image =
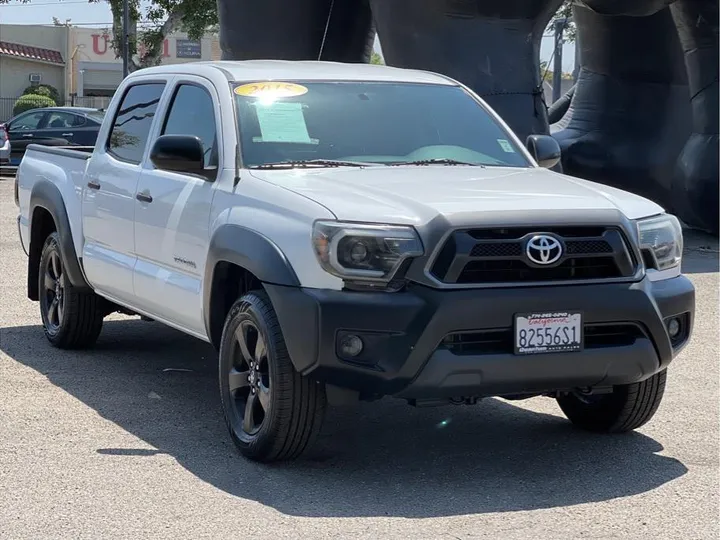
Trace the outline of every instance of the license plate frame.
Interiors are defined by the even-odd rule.
[[[513,332],[514,355],[529,355],[578,352],[584,350],[584,334],[583,313],[579,311],[571,311],[538,312],[516,313],[514,317]],[[525,330],[526,346],[521,345],[521,330]],[[528,346],[527,340],[532,343],[532,347]],[[561,342],[557,343],[556,334]],[[537,321],[531,325],[530,321]],[[547,343],[548,338],[552,343]],[[532,335],[527,335],[532,331]]]

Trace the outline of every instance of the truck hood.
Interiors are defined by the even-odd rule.
[[[418,225],[422,225],[441,215],[451,223],[473,222],[481,223],[494,214],[550,214],[559,219],[563,212],[584,215],[594,212],[619,212],[627,219],[636,219],[660,213],[664,209],[645,198],[607,186],[556,173],[542,168],[525,168],[450,166],[407,166],[355,168],[336,168],[277,170],[253,170],[252,174],[257,178],[274,184],[311,199],[326,207],[340,220]]]

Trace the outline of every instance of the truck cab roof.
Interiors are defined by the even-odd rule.
[[[317,81],[378,81],[448,85],[458,84],[451,79],[441,75],[425,71],[391,67],[383,65],[318,61],[252,60],[245,61],[228,61],[196,62],[153,67],[140,70],[134,73],[145,75],[158,74],[185,74],[206,75],[211,71],[221,71],[230,82],[237,82],[274,79]]]

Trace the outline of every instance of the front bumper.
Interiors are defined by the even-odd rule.
[[[291,359],[299,372],[330,384],[357,391],[366,396],[390,395],[410,399],[435,399],[528,394],[582,387],[600,387],[641,381],[664,369],[688,341],[692,330],[695,299],[694,287],[685,276],[663,281],[594,285],[447,291],[414,285],[399,293],[348,292],[265,285],[276,311]],[[585,350],[579,352],[518,356],[513,353],[512,327],[515,313],[583,311],[586,340]],[[352,361],[341,359],[337,343],[344,331],[359,335],[367,345],[362,353]],[[683,315],[686,321],[682,338],[671,343],[664,322],[665,317]],[[443,340],[453,333],[468,333],[478,337],[470,346],[458,347]],[[603,336],[603,328],[626,329],[613,337]]]

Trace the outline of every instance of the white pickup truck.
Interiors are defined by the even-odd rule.
[[[695,290],[680,270],[683,241],[679,221],[652,202],[629,193],[552,172],[560,157],[558,144],[549,136],[531,135],[524,145],[479,97],[458,82],[437,74],[379,66],[314,62],[248,61],[198,63],[143,69],[125,79],[112,100],[92,153],[30,145],[16,175],[19,235],[28,257],[28,297],[39,302],[46,337],[58,348],[85,347],[97,341],[105,315],[117,311],[150,318],[211,343],[218,349],[220,394],[230,434],[244,456],[264,462],[299,457],[319,431],[326,405],[393,396],[417,405],[473,403],[491,395],[515,400],[539,395],[555,398],[570,421],[590,431],[617,432],[635,429],[651,419],[663,396],[667,366],[691,338]]]

